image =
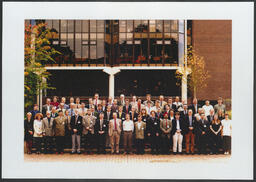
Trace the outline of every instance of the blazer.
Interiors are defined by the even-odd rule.
[[[54,136],[53,124],[54,118],[50,118],[50,122],[49,122],[47,117],[44,117],[42,121],[44,126],[44,130],[45,136]]]
[[[106,112],[108,111],[104,112],[104,119],[108,121],[108,122],[112,119],[113,115],[112,111],[111,110],[108,117],[108,112]]]
[[[141,120],[141,125],[139,129],[138,124],[140,122],[136,121],[138,122],[135,122],[135,138],[138,139],[144,139],[144,133],[146,129],[146,123],[142,121]]]
[[[132,111],[130,111],[129,115],[130,113],[130,120],[134,121],[135,123],[138,119],[138,113],[134,112],[133,117],[132,116]]]
[[[186,134],[190,131],[189,128],[190,127],[189,124],[189,117],[188,114],[185,118],[184,123],[185,130],[185,134]],[[192,133],[195,134],[195,132],[197,128],[196,129],[197,125],[197,122],[195,117],[193,115],[192,117],[192,126],[193,128]]]
[[[211,115],[208,115],[207,118],[207,120],[211,123],[214,118],[214,114],[211,118]]]
[[[91,115],[89,115],[91,116],[87,115],[83,117],[83,129],[82,133],[85,135],[87,135],[89,131],[87,128],[88,126],[90,130],[91,128],[91,134],[94,134],[94,127],[96,119],[96,117]]]
[[[118,105],[114,106],[115,105],[112,105],[111,110],[113,112],[118,112]]]
[[[125,113],[122,112],[121,115],[118,111],[117,116],[117,118],[122,120],[122,123],[125,119]]]
[[[68,125],[67,121],[67,118],[64,116],[61,117],[59,116],[55,118],[53,122],[53,127],[55,136],[65,136],[65,130],[67,123]]]
[[[75,115],[71,117],[70,125],[71,131],[72,136],[74,134],[76,133],[74,133],[73,129],[77,129],[77,133],[75,134],[79,135],[82,135],[83,127],[83,117],[79,115],[76,117]]]
[[[115,127],[114,123],[114,119],[111,119],[109,123],[109,136],[111,137],[113,134],[114,128],[115,130],[114,125]],[[117,131],[120,136],[122,129],[121,127],[122,127],[121,119],[116,118],[118,119],[116,119],[117,125],[116,124],[117,127]]]
[[[168,119],[167,120],[167,127],[166,124],[166,119],[161,119],[160,122],[160,128],[162,132],[162,136],[166,136],[167,135],[169,139],[171,135],[172,125],[172,121]],[[167,131],[167,134],[163,132]]]
[[[94,128],[95,134],[100,135],[99,132],[100,131],[104,131],[104,133],[100,136],[105,135],[106,135],[108,131],[108,127],[107,122],[104,118],[103,120],[102,127],[100,127],[100,119],[97,119],[95,125],[95,130]]]
[[[24,137],[25,141],[30,140],[32,140],[33,136],[33,133],[32,134],[32,135],[28,132],[31,131],[33,132],[33,118],[31,116],[31,120],[29,122],[28,119],[25,119],[24,122],[24,128],[25,136]]]
[[[157,134],[155,133],[159,133],[159,135],[161,131],[160,128],[160,118],[159,120],[156,116],[155,118],[150,117],[147,125],[147,130],[149,134],[150,132],[151,136]]]
[[[204,120],[204,123],[202,119],[199,120],[197,126],[198,124],[197,131],[198,135],[201,136],[203,131],[207,134],[206,135],[210,132],[209,131],[210,122],[206,120]]]
[[[177,129],[177,121],[178,120],[174,119],[172,121],[172,127],[171,134],[174,135],[176,133]],[[180,117],[179,122],[181,133],[183,136],[185,132],[185,128],[184,124],[185,124],[183,119],[181,118]]]
[[[45,117],[47,110],[47,104],[46,104],[42,106],[42,113]],[[51,105],[49,105],[49,111],[51,111],[53,106]]]
[[[180,111],[180,118],[181,118],[185,119],[186,117],[187,115],[188,117],[188,110],[186,110],[186,114],[184,110],[182,111]]]
[[[128,109],[127,111],[126,106],[127,105],[123,106],[123,111],[125,114],[129,114],[129,113],[131,110],[131,105],[129,104]]]

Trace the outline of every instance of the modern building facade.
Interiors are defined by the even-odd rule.
[[[63,54],[54,57],[55,62],[50,63],[45,66],[52,75],[49,83],[57,89],[47,91],[48,96],[56,95],[67,96],[92,96],[96,91],[102,96],[118,96],[122,93],[129,96],[133,95],[144,96],[148,93],[156,96],[162,94],[168,96],[180,96],[185,100],[190,96],[186,84],[182,83],[178,87],[174,72],[180,67],[185,66],[186,58],[186,47],[192,44],[199,54],[205,57],[207,68],[212,76],[209,80],[208,88],[199,91],[198,98],[214,100],[219,96],[226,98],[231,98],[231,21],[225,21],[221,20],[217,21],[185,20],[29,20],[25,22],[35,24],[39,22],[46,22],[48,27],[55,35],[51,42],[53,47]],[[215,90],[214,93],[208,91],[209,88]],[[215,75],[218,76],[216,80]]]

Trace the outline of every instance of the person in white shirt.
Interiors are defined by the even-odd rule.
[[[205,116],[208,117],[206,116],[210,115],[210,110],[214,108],[212,107],[214,106],[210,105],[210,101],[208,100],[207,100],[206,99],[205,104],[202,108],[204,109]]]
[[[225,115],[225,119],[224,119],[221,121],[222,127],[223,144],[224,153],[225,155],[230,154],[231,150],[231,140],[232,132],[232,128],[231,119],[230,121],[229,117],[227,113]]]
[[[137,97],[135,96],[132,97],[132,103],[131,101],[130,105],[136,107],[137,105]]]
[[[153,110],[153,108],[150,101],[148,101],[145,107],[145,108],[148,114],[149,113]]]
[[[87,113],[87,107],[86,109],[85,104],[83,101],[81,104],[78,112],[81,113],[82,117],[86,115]]]
[[[130,121],[130,115],[128,114],[126,114],[126,119],[127,120],[123,121],[123,133],[124,131],[123,140],[124,150],[124,154],[128,154],[132,152],[132,136],[133,136],[132,134],[134,130],[134,123],[131,119]]]
[[[180,99],[177,95],[175,98],[175,102],[173,104],[175,108],[174,109],[175,112],[181,110],[179,109],[183,107],[183,106],[181,102],[179,101]]]
[[[33,136],[35,141],[36,149],[36,153],[39,154],[40,154],[42,147],[42,143],[43,133],[45,132],[44,130],[44,126],[42,121],[43,115],[41,113],[37,113],[35,116],[35,119],[33,124],[34,134]]]

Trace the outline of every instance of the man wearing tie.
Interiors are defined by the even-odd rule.
[[[74,103],[70,103],[70,109],[68,109],[69,113],[69,117],[70,115],[71,117],[75,115],[75,104]]]
[[[132,105],[131,110],[129,114],[130,114],[130,119],[134,122],[136,122],[138,117],[138,113],[136,113],[136,109],[134,105],[133,107]]]
[[[122,120],[122,123],[125,119],[125,113],[123,113],[123,106],[119,106],[118,109],[117,118]]]
[[[193,100],[193,104],[188,108],[191,109],[192,109],[194,115],[198,113],[199,112],[199,108],[202,106],[198,105],[197,100],[195,97]]]
[[[51,99],[49,98],[46,99],[46,103],[42,108],[42,113],[45,117],[46,116],[46,112],[49,111],[50,112],[51,111],[53,106],[49,103],[51,103]]]
[[[189,154],[191,152],[193,155],[194,153],[195,136],[196,122],[196,120],[191,109],[190,109],[187,116],[185,116],[185,129],[186,145],[186,154]]]
[[[178,149],[178,153],[181,154],[182,152],[182,144],[184,132],[184,122],[180,116],[179,112],[176,112],[175,114],[175,118],[172,122],[172,128],[173,144],[173,153],[176,154],[177,152],[177,147]]]
[[[76,142],[77,144],[77,153],[80,154],[81,154],[80,148],[81,142],[81,138],[83,127],[82,121],[83,119],[81,115],[80,117],[81,112],[79,115],[78,110],[79,109],[75,109],[75,113],[71,118],[70,124],[72,139],[72,152],[71,152],[73,155],[76,151]]]
[[[184,118],[188,115],[188,111],[187,104],[184,104],[183,107],[183,111],[180,111],[180,117],[184,119],[186,119]]]
[[[119,153],[119,144],[121,132],[121,120],[117,118],[117,113],[114,112],[113,114],[113,118],[114,119],[110,120],[109,125],[109,132],[111,147],[111,154],[114,154],[115,151],[118,155]]]
[[[125,114],[129,114],[130,110],[131,110],[131,106],[129,102],[129,99],[126,99],[125,102],[125,106],[123,106],[123,111]]]
[[[46,116],[47,117],[43,118],[42,122],[44,130],[44,152],[47,153],[52,153],[53,151],[53,136],[54,132],[53,131],[53,124],[54,118],[51,118],[51,113],[50,111],[46,111]]]
[[[111,109],[111,105],[108,105],[105,113],[104,118],[106,119],[107,125],[109,125],[109,121],[111,120],[113,115]],[[106,147],[110,147],[110,138],[107,134],[106,137]]]
[[[97,93],[95,93],[93,103],[97,108],[98,104],[101,104],[101,100],[99,100],[99,94]]]
[[[107,122],[104,118],[104,114],[102,111],[99,115],[99,119],[96,120],[95,127],[95,133],[97,137],[97,153],[100,154],[104,154],[106,153],[105,149],[106,141],[106,135],[108,130],[107,127]]]
[[[200,119],[198,123],[198,133],[199,139],[198,144],[199,154],[206,154],[206,147],[208,140],[209,127],[210,123],[205,119],[205,115],[203,112],[200,116]]]
[[[95,143],[94,138],[95,140],[94,129],[96,117],[92,115],[91,109],[88,109],[87,111],[87,115],[83,117],[83,133],[85,136],[85,141],[86,139],[85,146],[87,146],[89,150],[87,152],[88,154],[93,152],[91,151]]]
[[[51,112],[51,116],[52,118],[56,118],[58,115],[57,111],[55,106],[53,106]]]
[[[161,134],[162,140],[162,153],[165,154],[169,154],[170,145],[170,141],[172,126],[172,121],[168,119],[168,114],[164,114],[164,119],[161,119],[160,124],[160,128],[162,132],[162,136]]]
[[[210,113],[207,117],[208,122],[210,122],[211,123],[214,118],[214,113],[215,115],[214,110],[213,108],[212,110],[211,108]]]
[[[168,103],[164,101],[164,97],[165,96],[161,95],[159,97],[159,104],[162,110],[164,107],[164,106]]]

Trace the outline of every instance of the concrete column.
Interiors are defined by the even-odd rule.
[[[185,73],[182,78],[182,100],[184,100],[186,104],[187,102],[187,77],[188,73],[187,62],[187,20],[184,20],[184,64],[183,64],[185,71]]]
[[[116,68],[105,68],[103,71],[108,74],[109,74],[109,97],[110,95],[113,99],[115,95],[114,90],[115,92],[115,78],[114,80],[115,76],[114,75],[119,72],[120,72],[120,70]]]

